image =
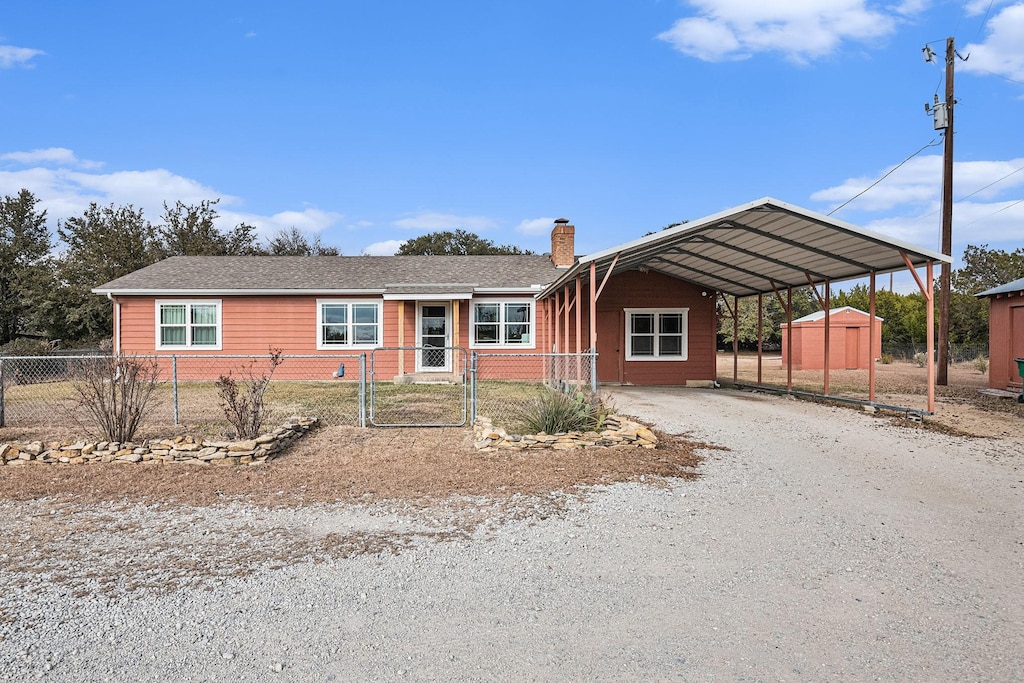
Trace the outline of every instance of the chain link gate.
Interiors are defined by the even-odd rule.
[[[468,352],[464,347],[406,346],[377,348],[371,351],[368,376],[369,391],[368,424],[379,427],[428,427],[465,426],[468,421]]]

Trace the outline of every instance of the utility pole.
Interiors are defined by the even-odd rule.
[[[951,257],[952,241],[953,184],[953,149],[954,127],[954,62],[956,54],[954,37],[948,37],[946,43],[946,54],[945,99],[946,121],[943,161],[941,253]],[[949,360],[951,264],[943,261],[940,271],[940,315],[936,385],[944,386],[948,384],[948,368]]]
[[[940,103],[936,93],[934,105],[925,104],[925,111],[933,116],[935,130],[943,130],[944,140],[942,196],[941,253],[951,257],[952,243],[954,109],[954,67],[956,54],[954,37],[948,37],[946,43],[945,68],[945,101]],[[939,288],[939,326],[937,350],[936,386],[948,384],[951,270],[951,264],[943,262],[940,269]],[[935,62],[935,54],[927,44],[922,50],[926,62]]]

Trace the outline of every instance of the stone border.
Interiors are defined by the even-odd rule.
[[[635,447],[652,449],[656,447],[658,438],[648,427],[640,423],[612,415],[605,418],[604,429],[600,432],[573,432],[554,434],[517,435],[509,434],[502,428],[495,428],[489,418],[478,417],[474,426],[474,446],[483,453],[500,450],[538,450],[542,449],[569,450],[581,448]]]
[[[190,436],[180,436],[170,439],[144,441],[140,444],[112,442],[56,442],[0,443],[0,465],[19,466],[34,464],[69,464],[73,465],[97,463],[144,464],[180,463],[204,466],[221,465],[259,464],[272,459],[319,423],[319,419],[293,417],[276,429],[252,440],[232,441],[220,441],[197,439]]]

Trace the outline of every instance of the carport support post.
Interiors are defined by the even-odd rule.
[[[787,390],[792,391],[793,386],[792,369],[793,356],[792,353],[792,343],[793,339],[792,330],[792,286],[787,287],[787,301],[786,305],[787,323]]]
[[[934,326],[935,322],[934,299],[934,270],[932,261],[928,261],[926,267],[926,291],[924,292],[927,304],[926,323],[928,332],[927,337],[928,375],[927,379],[928,403],[927,411],[934,414],[936,372]]]
[[[830,280],[826,279],[824,285],[824,296],[823,300],[824,318],[824,373],[823,392],[826,397],[829,393],[830,365],[830,330],[831,326],[830,315]]]
[[[757,365],[757,385],[762,384],[762,351],[763,329],[763,295],[758,292],[758,313],[757,336],[757,348],[758,352]]]
[[[576,314],[575,319],[576,345],[576,364],[577,368],[576,377],[577,390],[581,389],[582,360],[581,356],[582,350],[582,322],[581,299],[581,278],[577,275],[575,282],[575,306]]]
[[[738,299],[739,297],[734,295],[733,308],[732,312],[734,324],[733,325],[733,383],[738,385]]]
[[[874,335],[876,311],[876,276],[874,271],[872,271],[869,280],[869,338],[868,342],[869,352],[869,402],[873,403],[875,400],[875,388],[876,376],[874,339]]]

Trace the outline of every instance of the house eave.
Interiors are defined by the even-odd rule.
[[[381,288],[339,289],[320,288],[314,289],[158,289],[154,288],[142,289],[111,289],[97,288],[90,291],[94,294],[116,296],[242,296],[289,296],[302,295],[335,296],[355,296],[382,295],[385,291]]]

